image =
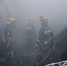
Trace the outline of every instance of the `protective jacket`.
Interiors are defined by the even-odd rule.
[[[36,36],[36,31],[34,25],[31,23],[29,23],[25,29],[25,37],[29,37],[32,38]]]
[[[50,42],[48,41],[51,41],[53,37],[53,33],[51,29],[48,27],[42,27],[39,32],[39,37],[37,41],[36,42],[35,47],[38,48],[39,46],[39,48],[43,47],[48,43]]]

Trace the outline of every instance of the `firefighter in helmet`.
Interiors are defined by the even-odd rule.
[[[47,46],[47,44],[51,41],[53,37],[53,33],[51,29],[49,28],[48,24],[48,20],[46,16],[40,16],[40,19],[42,27],[39,32],[39,37],[36,42],[35,46],[36,50],[38,47],[40,52],[45,46]]]
[[[33,60],[33,57],[35,53],[35,38],[36,38],[36,31],[34,26],[34,21],[33,18],[30,18],[27,27],[25,28],[25,38],[26,38],[26,41],[27,43],[26,43],[26,53],[27,53],[29,60],[28,62],[29,62],[28,65],[30,65],[31,61]],[[31,57],[29,58],[29,57]],[[31,58],[31,59],[30,59]]]
[[[13,18],[9,18],[9,20],[8,20],[6,28],[4,30],[4,34],[5,38],[4,36],[5,47],[7,60],[7,65],[10,65],[11,64],[11,60],[13,56],[13,52],[12,47],[13,47],[12,42],[12,38],[13,28],[15,27],[14,22],[15,24],[15,19]]]

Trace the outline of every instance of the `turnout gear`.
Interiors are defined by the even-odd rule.
[[[41,16],[40,19],[41,22],[43,20],[44,23],[43,25],[42,23],[42,27],[39,32],[39,37],[37,41],[36,42],[35,46],[36,50],[38,47],[40,51],[41,50],[46,46],[47,46],[48,43],[52,40],[53,36],[52,30],[49,28],[48,24],[45,23],[48,21],[44,21],[45,20],[47,20],[47,17]]]
[[[15,21],[15,19],[14,18],[10,18],[9,21],[8,23],[7,21],[7,25],[5,29],[4,28],[4,32],[5,38],[4,36],[5,42],[5,48],[7,60],[6,62],[9,63],[6,65],[11,65],[12,61],[11,61],[13,57],[13,53],[12,46],[13,48],[12,38],[13,30],[15,25],[13,24]]]
[[[59,66],[57,65],[62,66],[60,65],[65,66],[67,63],[67,61],[61,61],[63,60],[67,60],[67,25],[64,29],[64,30],[61,31],[58,36],[54,39],[52,40],[54,40],[52,44],[51,41],[48,45],[48,46],[45,50],[45,48],[42,50],[41,51],[37,57],[34,63],[34,66]],[[57,63],[52,63],[55,62]],[[53,43],[53,47],[52,45]],[[51,45],[50,46],[50,44],[51,44]],[[59,62],[60,61],[62,62]]]
[[[30,21],[26,28],[25,28],[25,39],[26,39],[26,53],[27,53],[29,59],[27,60],[28,61],[28,65],[31,65],[31,63],[34,61],[34,57],[35,55],[34,55],[35,54],[35,38],[36,38],[36,30],[35,30],[34,24],[32,23],[32,19],[31,22]],[[34,54],[33,53],[34,53]]]
[[[4,31],[5,35],[5,39],[12,39],[12,38],[13,26],[11,24],[7,24],[7,25]]]
[[[32,38],[36,36],[36,31],[33,23],[31,22],[33,22],[33,18],[30,18],[29,22],[26,28],[25,29],[25,37],[30,38]]]

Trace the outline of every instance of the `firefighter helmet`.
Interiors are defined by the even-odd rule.
[[[8,22],[13,23],[15,22],[15,19],[13,18],[9,18]]]
[[[40,16],[40,21],[48,22],[48,20],[46,16]]]

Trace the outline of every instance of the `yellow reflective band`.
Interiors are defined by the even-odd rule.
[[[27,27],[24,29],[31,29],[31,27]]]
[[[7,53],[7,55],[10,55],[10,53]]]
[[[41,42],[38,40],[37,38],[37,42]]]
[[[6,34],[9,35],[9,34],[10,33]]]
[[[48,42],[50,41],[46,41],[46,42],[43,43],[45,44],[50,43]]]
[[[45,30],[44,34],[49,33],[52,31],[50,30],[46,31]]]
[[[36,45],[35,43],[35,47],[38,47],[37,43]]]

